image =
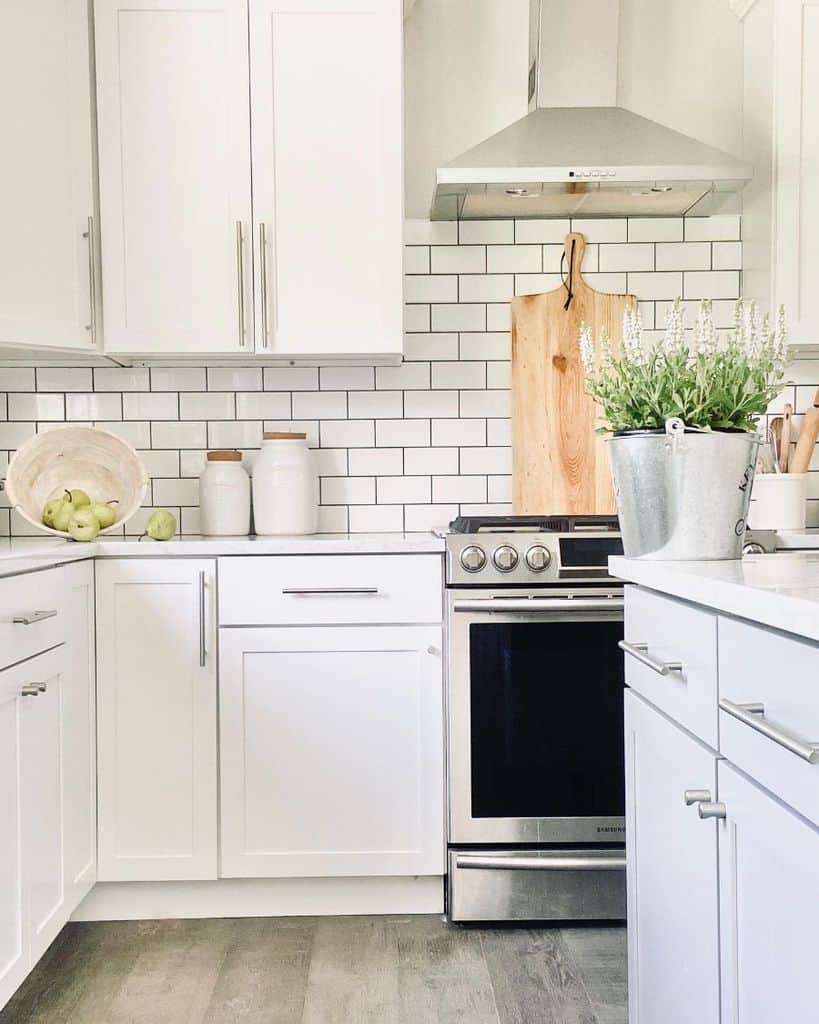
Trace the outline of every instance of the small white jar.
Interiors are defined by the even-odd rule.
[[[264,432],[261,450],[253,466],[252,483],[255,532],[259,535],[309,534],[316,532],[318,515],[318,477],[311,451],[308,447],[305,433]]]
[[[250,479],[242,463],[242,454],[237,451],[212,451],[207,453],[206,467],[200,476],[200,532],[206,536],[247,536],[250,529]]]

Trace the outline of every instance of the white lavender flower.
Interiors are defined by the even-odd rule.
[[[626,309],[623,316],[622,335],[623,349],[627,359],[635,365],[645,365],[646,355],[642,340],[642,324],[639,312],[633,309]]]
[[[667,353],[680,352],[684,347],[684,317],[681,299],[676,298],[668,312],[666,318],[665,332],[663,342],[663,347]]]
[[[580,326],[579,341],[580,354],[586,375],[590,375],[594,372],[595,366],[595,361],[594,342],[592,330],[590,326],[583,321]]]
[[[695,354],[699,353],[706,355],[716,352],[718,347],[718,336],[714,325],[712,304],[710,300],[702,300],[697,313],[694,331],[694,341],[693,350]]]

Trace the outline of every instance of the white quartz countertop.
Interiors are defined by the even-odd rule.
[[[258,555],[318,554],[392,554],[441,553],[444,549],[444,540],[430,532],[402,534],[320,534],[305,536],[218,538],[190,536],[162,542],[114,537],[103,537],[92,543],[82,543],[54,538],[18,538],[0,541],[0,576],[95,557],[138,557]]]
[[[683,562],[656,561],[611,557],[609,563],[611,573],[623,580],[781,630],[819,641],[819,553],[783,551],[773,554],[749,556],[737,561]]]

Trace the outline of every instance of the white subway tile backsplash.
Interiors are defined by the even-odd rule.
[[[307,435],[321,480],[320,530],[426,530],[447,524],[458,512],[499,514],[511,511],[510,297],[559,288],[564,235],[570,228],[584,232],[588,240],[583,270],[588,282],[601,290],[635,292],[646,329],[662,328],[669,301],[684,293],[686,319],[693,317],[699,294],[711,294],[716,325],[730,327],[741,265],[740,223],[736,217],[688,221],[677,218],[589,221],[407,222],[405,268],[407,274],[405,360],[399,366],[335,365],[96,367],[0,367],[0,473],[14,449],[34,432],[57,428],[65,415],[71,423],[95,423],[122,436],[141,452],[151,482],[145,507],[129,525],[129,534],[139,534],[153,506],[167,506],[179,516],[183,533],[199,529],[198,482],[208,448],[227,447],[242,450],[248,470],[257,456],[263,429],[300,430]],[[811,402],[819,376],[819,359],[793,367],[794,381],[772,406],[773,410],[791,399],[799,411]],[[26,531],[21,519],[0,506],[0,535]],[[811,480],[811,515],[819,524],[819,484]]]

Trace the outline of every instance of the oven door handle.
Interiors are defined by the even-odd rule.
[[[452,607],[455,612],[500,613],[504,612],[581,611],[622,611],[624,607],[623,597],[599,598],[534,598],[480,598],[455,600]]]
[[[596,870],[623,870],[626,866],[626,857],[624,853],[616,852],[595,856],[555,853],[545,851],[525,856],[509,856],[473,853],[462,853],[455,856],[456,868],[490,870],[572,870],[577,871]]]

